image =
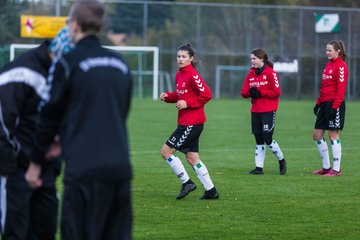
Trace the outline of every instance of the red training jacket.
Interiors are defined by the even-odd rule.
[[[318,105],[323,102],[333,101],[331,108],[338,109],[343,101],[345,96],[348,76],[348,69],[346,64],[341,57],[337,58],[329,61],[326,65],[322,75],[322,81],[320,89],[320,94],[316,102],[317,106]]]
[[[204,111],[204,105],[212,98],[212,94],[210,89],[194,67],[191,64],[187,66],[179,69],[179,70],[176,74],[176,88],[174,92],[166,92],[168,96],[165,101],[169,103],[174,103],[180,100],[185,100],[187,105],[186,109],[179,110],[178,115],[178,125],[186,126],[191,125],[196,125],[205,123],[206,117]]]
[[[277,73],[270,67],[267,64],[265,68],[258,76],[255,71],[255,68],[251,68],[245,79],[243,87],[241,91],[241,95],[245,98],[249,98],[250,94],[249,89],[254,86],[260,91],[261,97],[257,98],[252,98],[251,101],[252,105],[251,108],[251,112],[260,113],[265,112],[276,111],[278,107],[279,98],[280,94],[280,86],[279,77]]]

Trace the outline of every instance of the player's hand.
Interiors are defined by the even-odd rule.
[[[25,174],[25,178],[28,183],[30,187],[34,189],[42,186],[42,181],[40,178],[41,170],[41,166],[37,164],[31,162],[26,173]]]
[[[320,105],[315,105],[313,109],[313,111],[315,115],[316,116],[317,116],[319,109]]]
[[[163,101],[165,101],[168,96],[169,95],[165,93],[161,93],[160,95],[160,99]]]
[[[328,116],[330,120],[334,120],[336,116],[337,110],[338,109],[330,108],[328,114]]]
[[[250,95],[251,97],[256,98],[260,97],[261,95],[261,94],[257,87],[252,87],[249,89]]]
[[[49,150],[45,153],[45,158],[48,159],[55,158],[60,156],[62,152],[62,149],[59,137],[57,135],[54,139],[54,141],[50,146]]]
[[[178,102],[177,100],[176,107],[178,110],[185,109],[187,108],[187,104],[186,101],[182,100],[179,100]]]

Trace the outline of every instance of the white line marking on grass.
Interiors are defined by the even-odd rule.
[[[222,148],[218,149],[204,149],[199,152],[203,152],[212,153],[231,152],[253,152],[254,150],[254,148],[248,149],[242,149],[244,148],[236,149],[231,149]],[[152,154],[160,154],[160,149],[159,151],[151,150],[133,150],[135,151],[131,151],[131,155]],[[291,148],[280,148],[284,151],[310,151],[315,151],[316,149],[315,147],[307,148],[297,148],[293,147]],[[360,147],[342,147],[342,150],[348,150],[346,151],[356,150],[360,150]]]

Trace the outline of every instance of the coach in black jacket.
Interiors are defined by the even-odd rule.
[[[103,5],[97,1],[81,1],[74,4],[69,15],[69,25],[70,35],[76,44],[75,50],[64,56],[55,67],[49,101],[43,108],[37,134],[37,147],[33,154],[34,163],[30,167],[27,173],[27,180],[34,188],[41,184],[37,178],[40,168],[39,164],[44,163],[44,155],[55,135],[59,132],[65,161],[64,184],[64,191],[61,226],[62,239],[91,239],[96,240],[131,239],[132,213],[131,207],[130,184],[132,172],[130,163],[126,125],[131,96],[131,76],[129,68],[117,54],[102,47],[95,34],[99,31],[103,21],[104,9]]]
[[[25,239],[29,240],[42,239],[54,239],[57,225],[57,209],[58,203],[55,183],[56,177],[60,171],[60,159],[54,159],[50,162],[45,162],[41,178],[43,183],[42,187],[35,190],[31,189],[25,180],[24,175],[29,164],[35,136],[35,125],[38,117],[37,108],[39,103],[45,96],[47,74],[51,63],[49,51],[49,41],[44,41],[40,46],[25,53],[3,67],[0,71],[0,164],[1,186],[0,192],[1,200],[1,227],[2,239]]]

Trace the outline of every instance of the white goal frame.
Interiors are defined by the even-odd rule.
[[[159,48],[155,46],[103,46],[105,47],[116,51],[141,52],[153,52],[153,67],[152,71],[153,79],[153,100],[157,100],[159,95],[158,91],[159,87]],[[10,47],[10,61],[12,61],[15,57],[15,49],[30,49],[39,46],[38,44],[11,44]]]

